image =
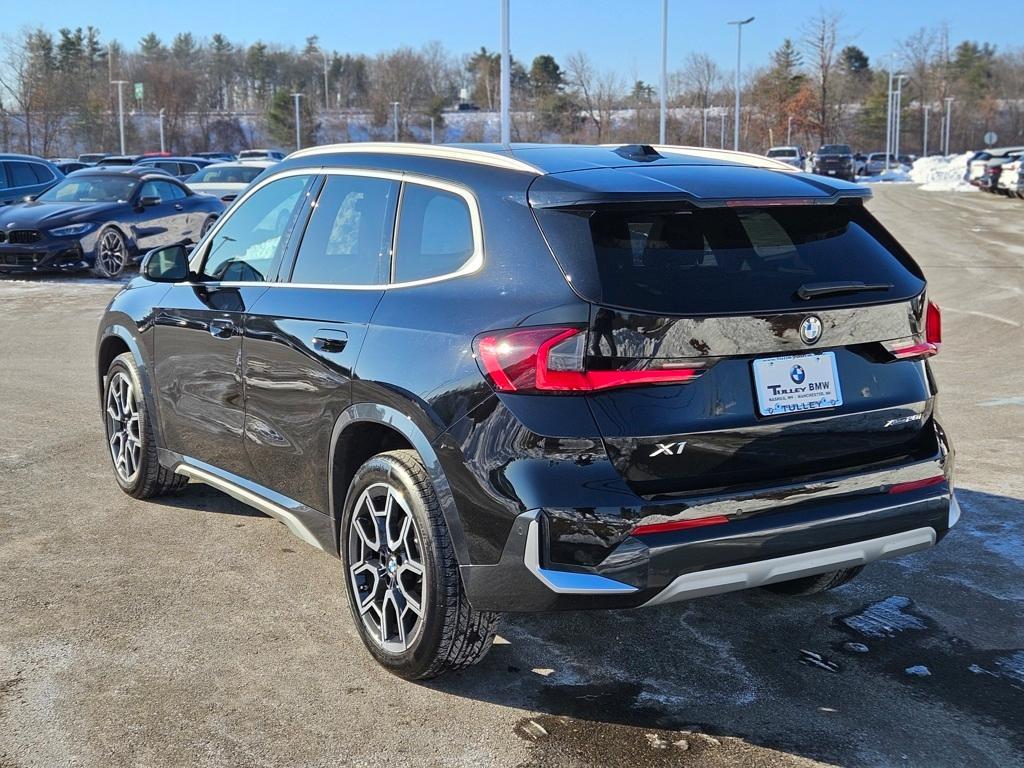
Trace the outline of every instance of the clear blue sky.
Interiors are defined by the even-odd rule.
[[[55,31],[62,26],[97,26],[105,37],[132,44],[152,30],[166,40],[184,30],[201,37],[220,31],[232,40],[248,44],[258,40],[300,46],[308,35],[317,34],[325,48],[371,54],[403,45],[416,46],[439,39],[451,53],[471,52],[482,46],[498,49],[498,0],[291,0],[231,2],[184,0],[34,0],[0,0],[4,28],[11,32],[23,26],[41,26]],[[920,27],[947,22],[953,43],[966,39],[991,42],[1001,49],[1024,46],[1020,23],[1022,3],[996,0],[982,4],[959,0],[862,0],[855,3],[820,0],[670,0],[669,69],[678,68],[689,51],[710,53],[726,71],[734,70],[735,30],[724,22],[754,15],[757,19],[744,30],[744,69],[764,62],[768,54],[787,36],[799,37],[801,23],[821,9],[842,9],[847,40],[863,48],[873,62],[893,51],[900,40]],[[511,0],[512,55],[527,62],[538,53],[551,53],[561,62],[575,50],[586,50],[603,69],[615,69],[626,78],[637,77],[656,84],[659,70],[660,0]],[[991,23],[1001,17],[1008,23]]]

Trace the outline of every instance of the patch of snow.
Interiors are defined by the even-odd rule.
[[[842,619],[843,623],[861,634],[871,637],[893,637],[905,630],[922,630],[926,628],[925,623],[917,617],[902,611],[910,605],[909,598],[901,596],[891,596],[882,601],[870,605],[860,613]]]
[[[876,183],[880,182],[899,183],[903,183],[912,181],[909,166],[902,165],[897,168],[892,168],[888,171],[884,171],[880,174],[868,176],[859,176],[855,178],[858,183]]]
[[[906,674],[910,676],[923,677],[931,676],[931,672],[927,666],[920,665],[916,665],[907,668],[904,670]]]
[[[914,163],[909,174],[910,180],[921,185],[921,189],[925,191],[939,191],[970,192],[978,189],[964,180],[968,161],[972,154],[965,153],[948,157],[936,156],[921,158]]]

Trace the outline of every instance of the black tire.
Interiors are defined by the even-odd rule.
[[[199,237],[196,242],[202,239],[217,221],[217,216],[208,216],[204,221],[202,225],[200,230]]]
[[[157,445],[139,371],[131,354],[126,352],[113,359],[104,378],[102,407],[106,438],[115,478],[123,491],[134,498],[147,499],[179,490],[187,484],[188,479],[161,466],[157,457]],[[125,381],[130,385],[129,397],[134,398],[134,417],[128,415],[131,409],[124,407],[121,395],[125,393]],[[119,457],[117,450],[118,445],[131,455]],[[120,418],[114,414],[120,410]],[[134,448],[128,449],[129,442]]]
[[[128,265],[130,257],[127,240],[117,227],[107,226],[102,229],[97,237],[95,249],[95,259],[92,271],[98,277],[108,279],[119,277]]]
[[[413,680],[427,679],[476,664],[488,653],[500,621],[500,614],[473,610],[464,594],[458,564],[433,484],[415,450],[398,450],[375,455],[359,468],[350,485],[341,519],[340,542],[346,591],[354,622],[367,649],[382,666],[402,678]],[[399,514],[412,522],[400,527],[409,544],[391,549],[392,517],[380,518],[380,493],[386,497],[391,487],[404,499]],[[394,611],[391,617],[403,626],[399,639],[388,643],[388,600]],[[366,534],[369,525],[384,525],[384,529],[376,528],[377,552],[353,526],[353,518]],[[406,593],[418,595],[420,611],[409,628],[405,628],[405,617],[416,603],[405,600]],[[368,562],[381,555],[375,576]],[[417,585],[413,562],[424,574]],[[414,581],[412,588],[403,582],[403,573]],[[383,607],[377,609],[378,596]],[[415,556],[404,558],[409,551]]]
[[[843,569],[818,575],[805,577],[765,586],[764,589],[779,594],[791,596],[806,596],[818,594],[844,585],[852,580],[863,570],[863,565],[851,568]]]

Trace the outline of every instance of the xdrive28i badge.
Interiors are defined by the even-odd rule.
[[[804,343],[810,345],[814,344],[820,339],[822,331],[822,322],[817,316],[811,315],[804,318],[799,329],[800,337]]]

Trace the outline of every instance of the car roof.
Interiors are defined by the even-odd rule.
[[[35,155],[14,153],[0,153],[0,160],[32,161],[52,164],[52,161],[46,159]]]
[[[140,158],[135,165],[148,164],[164,161],[177,162],[191,162],[208,163],[208,159],[194,156],[148,156]]]
[[[331,166],[375,168],[394,171],[413,171],[458,180],[475,179],[469,183],[485,185],[487,180],[479,175],[481,165],[530,175],[534,178],[528,182],[530,199],[535,205],[574,205],[589,200],[634,199],[699,201],[786,197],[828,202],[843,197],[870,197],[868,188],[842,181],[803,174],[789,164],[760,155],[724,150],[662,145],[611,145],[477,144],[443,145],[365,142],[308,148],[291,154],[275,171]]]
[[[281,161],[270,159],[253,159],[245,162],[237,161],[228,161],[209,163],[202,170],[230,167],[257,168],[268,168],[278,165]]]
[[[108,176],[113,175],[132,176],[142,179],[176,180],[165,171],[145,166],[108,166],[98,165],[85,167],[70,174],[76,177],[83,177],[91,175],[101,175]]]

